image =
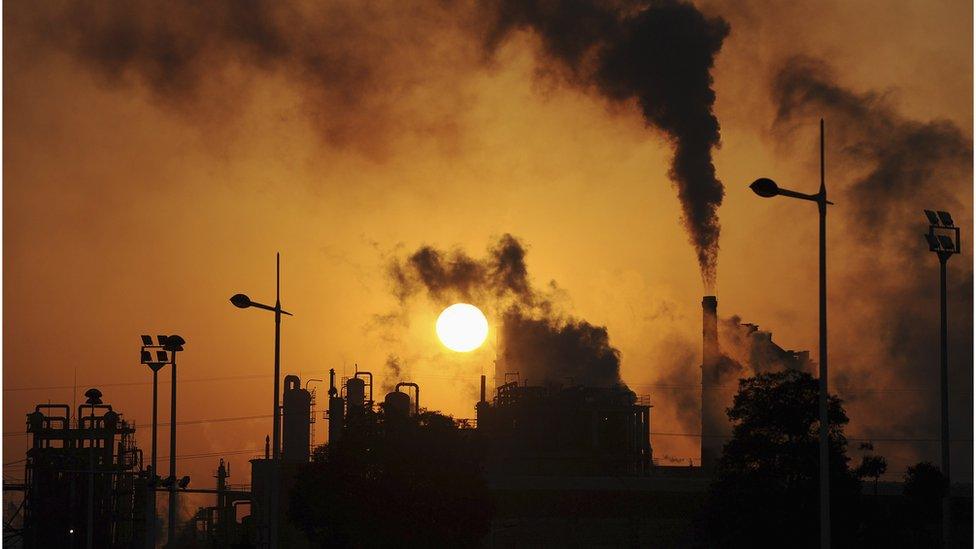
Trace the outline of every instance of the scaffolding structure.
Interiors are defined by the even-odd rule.
[[[79,406],[75,422],[71,422],[70,407],[66,404],[38,404],[33,412],[27,415],[27,431],[32,438],[25,465],[23,538],[25,547],[95,547],[110,548],[139,546],[145,538],[146,480],[142,464],[142,454],[135,444],[135,429],[108,405],[101,403],[101,393],[94,389],[89,391],[89,402]]]

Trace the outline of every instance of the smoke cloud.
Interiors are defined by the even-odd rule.
[[[606,328],[560,314],[550,295],[532,288],[525,260],[526,250],[514,236],[507,234],[489,248],[485,258],[476,259],[459,250],[448,252],[425,246],[403,259],[394,260],[389,269],[394,293],[402,303],[420,294],[440,306],[460,301],[473,303],[500,321],[500,360],[505,361],[507,371],[518,371],[521,379],[536,384],[578,384],[597,387],[625,386],[620,377],[620,352],[611,345]]]
[[[670,176],[677,190],[682,207],[683,220],[696,251],[705,288],[712,288],[715,282],[720,228],[717,211],[724,197],[724,189],[715,172],[711,151],[720,145],[719,123],[713,112],[715,98],[711,73],[715,58],[731,28],[724,19],[706,17],[690,3],[673,0],[628,3],[566,0],[553,2],[541,1],[502,0],[498,2],[495,26],[489,34],[489,49],[515,30],[529,29],[541,38],[545,58],[558,64],[571,83],[597,92],[607,99],[618,102],[636,100],[648,126],[662,130],[674,147]]]
[[[720,319],[718,325],[719,342],[721,351],[725,356],[738,365],[739,369],[732,368],[727,373],[734,376],[725,375],[719,382],[737,384],[737,378],[750,377],[760,373],[780,371],[787,369],[798,369],[813,374],[814,366],[809,357],[809,351],[793,351],[784,349],[772,341],[773,333],[761,330],[758,325],[743,322],[739,316],[735,315],[729,318]]]
[[[298,90],[304,115],[328,145],[351,148],[374,158],[382,158],[393,139],[413,134],[437,138],[449,149],[459,136],[458,115],[467,103],[456,84],[458,76],[486,67],[500,46],[517,31],[533,32],[541,40],[540,73],[565,76],[565,82],[615,103],[637,102],[647,125],[662,132],[674,148],[669,175],[681,201],[683,221],[697,255],[705,285],[710,288],[715,282],[720,227],[717,212],[725,194],[712,161],[712,152],[720,143],[719,124],[714,114],[711,69],[730,27],[722,18],[705,16],[690,3],[676,0],[606,2],[593,0],[459,2],[387,2],[369,6],[353,3],[272,2],[267,0],[159,3],[144,0],[14,7],[8,20],[36,29],[39,44],[64,50],[110,85],[135,85],[145,88],[159,104],[196,122],[220,115],[225,123],[251,91],[255,78],[282,78]]]
[[[828,188],[838,205],[830,211],[836,221],[831,231],[843,231],[843,238],[833,240],[831,253],[844,258],[845,269],[832,278],[831,301],[844,303],[844,310],[831,313],[838,329],[833,330],[831,387],[848,401],[850,414],[869,436],[876,429],[881,435],[902,434],[908,441],[932,438],[938,431],[938,361],[939,351],[938,262],[921,237],[928,228],[922,208],[950,210],[958,226],[972,227],[972,144],[959,127],[946,120],[924,122],[903,118],[893,106],[888,95],[871,92],[859,93],[837,84],[828,64],[806,56],[789,59],[776,73],[771,89],[777,112],[775,129],[786,135],[822,116],[826,119],[828,154]],[[967,244],[959,258],[949,262],[950,387],[972,387],[972,323],[973,293],[972,248]],[[950,391],[951,424],[956,438],[972,431],[972,394],[969,390]],[[971,466],[971,442],[953,445],[954,460],[962,459]],[[931,456],[936,449],[915,442],[914,457]]]
[[[720,355],[713,367],[702,369],[702,383],[708,396],[701,409],[703,425],[722,426],[721,430],[709,433],[713,436],[731,437],[732,427],[726,411],[732,406],[734,397],[738,390],[739,379],[752,377],[761,373],[796,369],[812,373],[814,364],[810,361],[808,351],[797,352],[784,349],[774,343],[770,332],[761,330],[756,324],[743,323],[739,316],[718,320],[718,338]]]
[[[471,40],[471,10],[454,10],[449,2],[382,2],[375,4],[255,0],[218,0],[204,4],[188,1],[160,3],[148,0],[60,3],[30,3],[12,7],[5,17],[18,25],[33,29],[38,52],[49,46],[66,53],[108,86],[131,86],[146,90],[156,104],[197,124],[216,118],[221,126],[232,123],[259,81],[282,80],[294,91],[299,113],[329,146],[349,149],[374,159],[384,158],[394,138],[422,135],[450,143],[458,137],[455,116],[466,101],[459,91],[444,83],[456,69],[477,66],[480,55],[476,41]],[[278,116],[291,116],[291,97],[282,97]]]

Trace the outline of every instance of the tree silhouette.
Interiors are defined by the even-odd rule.
[[[455,428],[452,418],[433,412],[424,412],[416,416],[387,418],[383,413],[368,412],[357,418],[351,418],[339,442],[315,449],[311,463],[306,466],[292,495],[290,510],[292,520],[315,543],[323,547],[416,545],[434,547],[462,547],[476,545],[487,532],[490,514],[489,496],[474,451],[464,432]]]
[[[930,517],[938,514],[940,501],[946,492],[947,484],[944,476],[938,467],[929,462],[921,462],[908,468],[904,480],[903,491],[904,495],[920,514]]]
[[[734,426],[733,437],[725,446],[716,468],[703,511],[703,536],[709,547],[767,546],[814,547],[819,543],[819,453],[818,382],[808,374],[794,369],[740,380],[738,392],[728,414]],[[830,395],[828,401],[832,534],[838,545],[848,545],[856,534],[860,482],[849,468],[843,427],[849,421],[838,397]]]
[[[860,478],[874,478],[874,495],[877,495],[878,482],[880,477],[887,471],[887,461],[883,456],[871,454],[862,457],[861,463],[855,471],[856,475]]]

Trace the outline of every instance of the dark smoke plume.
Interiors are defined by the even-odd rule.
[[[450,303],[458,300],[477,301],[494,303],[498,300],[511,300],[529,308],[534,305],[535,296],[529,283],[525,261],[525,250],[519,241],[510,234],[505,234],[488,251],[488,257],[483,260],[473,259],[461,250],[446,252],[427,246],[421,247],[404,261],[394,261],[389,268],[395,293],[401,301],[421,291],[437,303]]]
[[[648,125],[664,132],[674,147],[670,176],[677,189],[690,239],[696,250],[704,284],[710,289],[715,283],[720,226],[716,212],[724,197],[723,186],[716,177],[711,151],[720,145],[719,124],[713,112],[715,98],[710,71],[730,27],[723,19],[706,17],[690,3],[674,0],[628,3],[571,0],[551,1],[500,0],[497,4],[497,22],[489,37],[490,48],[514,30],[529,29],[540,37],[546,57],[562,66],[573,84],[592,89],[612,101],[637,101]]]
[[[526,318],[519,308],[511,308],[504,314],[502,328],[503,358],[509,370],[520,372],[520,379],[531,382],[570,384],[576,384],[592,387],[606,387],[621,385],[619,373],[621,353],[610,345],[606,328],[594,326],[584,321],[570,320],[555,322],[549,318]]]
[[[830,68],[820,60],[803,57],[789,59],[774,77],[772,91],[777,110],[776,129],[786,133],[815,126],[818,116],[826,118],[828,155],[828,185],[838,205],[831,211],[844,233],[832,252],[844,270],[834,277],[831,299],[843,298],[844,311],[835,315],[832,347],[833,363],[831,382],[854,409],[851,414],[869,432],[877,428],[883,437],[894,430],[907,437],[924,438],[938,432],[938,361],[939,351],[938,262],[921,237],[928,227],[921,209],[948,209],[963,229],[972,228],[972,143],[958,126],[947,120],[919,122],[900,115],[885,94],[855,92],[836,83]],[[950,392],[954,437],[971,432],[973,341],[973,288],[972,247],[965,239],[963,253],[949,263],[950,387],[966,388]],[[971,469],[971,442],[953,446],[954,461],[962,456]],[[897,399],[883,389],[872,393],[878,383],[887,383],[899,390]],[[932,447],[918,446],[921,455],[931,460]]]
[[[457,1],[356,3],[253,0],[217,0],[203,4],[187,1],[121,0],[59,4],[19,3],[5,13],[5,19],[17,28],[34,28],[37,44],[64,50],[108,84],[143,86],[163,106],[199,121],[236,108],[252,87],[254,77],[286,79],[300,93],[304,114],[326,142],[337,147],[350,146],[375,158],[384,153],[388,142],[406,133],[440,137],[446,144],[457,140],[457,114],[466,105],[451,75],[481,68],[514,32],[524,30],[538,35],[542,49],[540,73],[563,73],[572,85],[594,92],[611,102],[637,102],[647,125],[663,132],[674,149],[670,173],[682,206],[682,216],[698,258],[704,283],[710,288],[715,283],[719,233],[717,210],[725,195],[712,161],[712,150],[720,144],[719,124],[712,110],[715,99],[710,71],[730,27],[722,18],[705,16],[689,2],[678,0],[631,1],[573,0],[500,0],[472,3]]]
[[[522,379],[534,384],[577,384],[596,387],[623,386],[620,376],[620,352],[610,344],[606,328],[592,325],[585,321],[558,315],[550,297],[534,290],[530,282],[525,261],[526,250],[515,237],[507,234],[488,250],[486,258],[476,260],[460,250],[445,252],[426,245],[402,260],[395,260],[389,269],[394,292],[402,302],[416,295],[424,296],[440,306],[460,300],[471,302],[500,321],[500,359],[505,361],[508,371],[518,371]]]
[[[450,3],[424,2],[303,2],[296,0],[214,0],[202,3],[193,1],[109,0],[97,2],[23,3],[4,11],[5,22],[31,33],[38,52],[50,47],[64,52],[108,86],[132,86],[146,90],[158,105],[195,123],[218,117],[222,125],[232,122],[258,83],[282,79],[296,92],[301,115],[329,146],[351,149],[377,160],[385,155],[392,139],[416,134],[456,141],[456,112],[463,108],[464,97],[443,82],[461,67],[477,66],[481,57],[478,41],[471,39],[470,10],[456,11]],[[273,112],[291,113],[287,97]]]

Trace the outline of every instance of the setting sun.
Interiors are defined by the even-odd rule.
[[[450,349],[457,352],[469,352],[481,346],[487,337],[488,331],[488,323],[484,314],[475,306],[464,303],[457,303],[446,308],[439,316],[436,323],[436,333],[443,344]]]

